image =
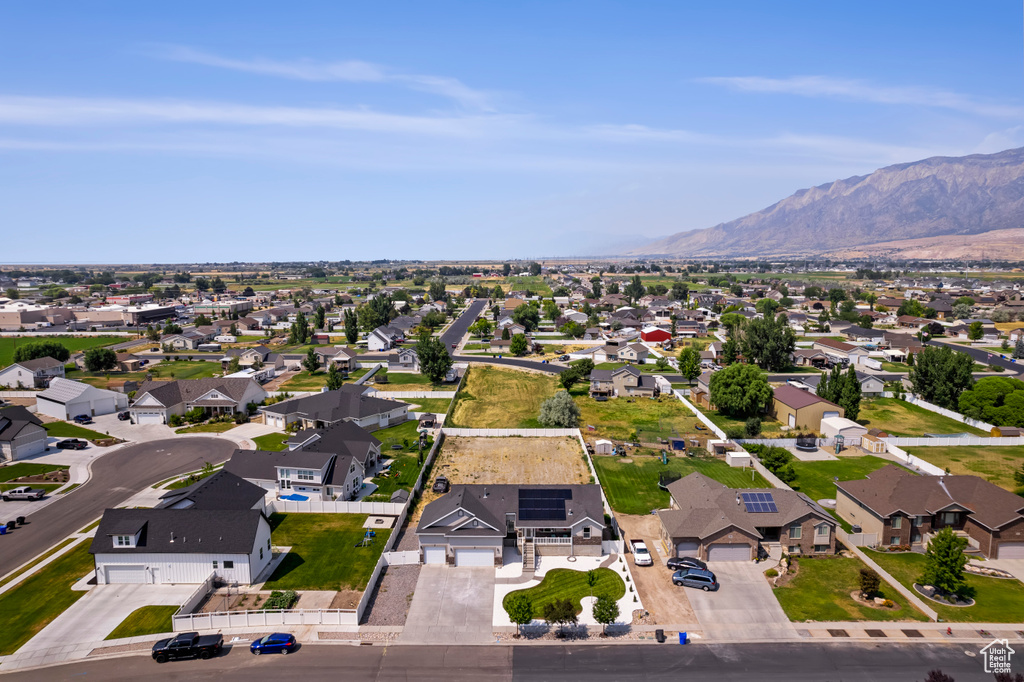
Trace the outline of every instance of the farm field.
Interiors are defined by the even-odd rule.
[[[0,367],[5,367],[13,363],[13,359],[16,348],[32,342],[45,341],[57,341],[72,353],[109,345],[129,340],[130,337],[124,336],[79,337],[63,336],[38,336],[34,335],[29,337],[6,337],[0,338]]]

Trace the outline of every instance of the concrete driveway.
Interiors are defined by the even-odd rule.
[[[763,575],[762,566],[748,562],[709,562],[709,569],[715,573],[721,586],[717,592],[704,592],[698,589],[679,587],[688,591],[689,601],[707,637],[716,641],[726,641],[760,639],[775,641],[782,639],[797,639],[796,632],[778,603],[767,580]]]
[[[495,584],[495,568],[466,568],[432,565],[424,565],[421,569],[404,629],[399,640],[404,644],[463,644],[494,643],[492,616]]]
[[[1006,571],[1024,583],[1024,559],[990,559],[986,561],[976,564],[988,568],[997,568]]]
[[[144,425],[132,424],[130,420],[117,420],[117,413],[110,414],[93,417],[94,423],[86,427],[130,442],[145,442],[173,437],[174,430],[163,424],[154,424]]]

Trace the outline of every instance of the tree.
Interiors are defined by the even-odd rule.
[[[832,308],[835,308],[840,305],[843,301],[847,300],[846,292],[840,288],[833,288],[828,291],[828,298],[831,303]]]
[[[150,325],[147,325],[146,337],[150,341],[158,341],[160,338],[160,330]]]
[[[527,304],[519,306],[513,311],[512,316],[513,321],[523,326],[527,332],[535,330],[538,326],[540,322],[540,313],[538,309],[532,305]]]
[[[780,304],[771,298],[764,298],[757,301],[755,309],[765,317],[773,316],[780,306]]]
[[[693,346],[686,346],[679,352],[678,361],[680,374],[692,385],[693,380],[700,376],[701,370],[701,363],[700,352]]]
[[[874,305],[878,299],[878,296],[872,292],[868,292],[864,297],[864,299],[869,305],[870,310],[874,311]]]
[[[914,367],[910,368],[909,377],[915,393],[925,400],[937,404],[942,407],[956,410],[961,393],[973,385],[972,369],[974,364],[971,356],[955,351],[947,346],[938,347],[928,346],[917,352]]]
[[[528,267],[529,274],[533,276],[537,276],[541,274],[542,268],[540,264],[535,262],[531,262]]]
[[[773,318],[768,316],[762,319],[752,319],[743,327],[742,342],[743,354],[748,360],[769,371],[781,371],[791,366],[791,355],[795,348],[796,337],[794,332],[789,326],[785,314]]]
[[[512,354],[516,356],[522,356],[526,354],[528,350],[528,343],[524,334],[515,334],[511,339],[511,341],[509,349]]]
[[[500,285],[496,285],[493,290],[492,297],[496,300],[504,299],[504,293],[502,288]]]
[[[936,669],[928,672],[924,682],[955,682],[955,679],[951,676],[945,674],[940,670]],[[998,680],[998,674],[996,682],[1004,682],[1003,680]],[[1006,682],[1013,682],[1008,680]]]
[[[600,595],[593,604],[592,613],[595,620],[602,625],[602,636],[604,635],[606,626],[612,624],[619,616],[619,608],[617,602],[607,595]]]
[[[559,376],[559,382],[563,389],[567,391],[571,389],[575,384],[579,382],[582,378],[578,369],[575,365],[564,370]]]
[[[620,294],[620,287],[618,282],[611,282],[607,288],[607,294],[609,295]]]
[[[881,581],[879,574],[869,567],[862,567],[859,572],[860,591],[863,599],[868,599],[877,593],[880,587]]]
[[[859,415],[862,391],[861,385],[856,375],[854,368],[850,366],[845,376],[842,390],[836,402],[844,409],[845,418],[851,420],[855,421]]]
[[[502,267],[502,273],[504,277],[508,277],[510,275],[511,271],[511,265],[508,263],[504,263]]]
[[[533,603],[529,596],[522,591],[518,591],[509,595],[503,604],[510,621],[517,625],[517,637],[521,635],[521,627],[532,622],[534,615],[534,610]]]
[[[1013,354],[1013,358],[1018,359],[1024,359],[1024,333],[1020,333],[1018,337]]]
[[[562,627],[567,624],[575,624],[577,621],[577,615],[573,603],[568,599],[556,599],[544,605],[543,618],[548,622],[559,626],[559,635],[563,634]]]
[[[180,325],[168,321],[165,325],[163,329],[163,334],[182,334],[182,329]]]
[[[492,332],[492,323],[485,318],[479,318],[474,324],[469,327],[469,332],[472,334],[478,335],[481,339],[487,337]]]
[[[582,337],[585,332],[585,327],[579,323],[571,320],[565,323],[559,330],[563,335],[578,338]]]
[[[710,381],[711,401],[722,414],[738,417],[744,417],[757,413],[769,404],[773,395],[772,389],[764,375],[756,366],[745,364],[735,364],[713,374]]]
[[[237,373],[240,369],[240,358],[236,356],[230,360],[227,370],[228,373]]]
[[[749,438],[755,438],[761,434],[762,427],[762,423],[760,418],[756,416],[752,416],[747,419],[745,423],[745,435]]]
[[[979,321],[976,321],[971,323],[968,329],[968,336],[969,340],[980,340],[984,335],[983,323]]]
[[[430,281],[428,289],[429,296],[434,301],[444,300],[446,295],[446,289],[444,279],[434,279]]]
[[[314,348],[309,348],[306,355],[302,361],[303,367],[312,374],[319,369],[320,363],[320,359]]]
[[[727,365],[731,365],[737,361],[738,353],[738,344],[735,340],[730,338],[723,345],[723,355],[722,360]]]
[[[86,369],[91,372],[103,371],[112,369],[117,366],[117,358],[116,354],[113,350],[106,348],[95,348],[85,351],[84,357],[84,361]]]
[[[359,328],[357,315],[353,309],[345,309],[344,314],[345,335],[348,343],[353,344],[357,342],[358,338]]]
[[[687,284],[682,282],[673,282],[670,292],[670,296],[672,300],[685,301],[688,299],[688,294],[689,290]]]
[[[358,308],[357,313],[360,325],[363,330],[368,332],[386,324],[398,314],[394,307],[391,297],[387,295],[378,295],[363,305]]]
[[[542,403],[539,419],[540,424],[547,427],[570,428],[575,428],[579,426],[580,409],[567,391],[562,390]]]
[[[963,551],[969,545],[967,539],[956,536],[950,527],[944,527],[931,538],[925,553],[926,562],[924,572],[917,582],[923,585],[933,585],[941,594],[958,595],[966,589],[967,583],[964,574],[964,567],[968,560]]]
[[[201,313],[195,318],[194,323],[196,327],[207,326],[211,325],[211,320],[205,314]]]
[[[587,380],[589,376],[595,367],[593,360],[588,358],[576,362],[573,366],[578,370],[578,371],[582,380]]]
[[[631,303],[635,303],[639,299],[646,295],[646,289],[642,283],[640,276],[637,274],[632,279],[623,292],[629,299]]]
[[[997,426],[1015,426],[1024,427],[1024,381],[1009,377],[985,377],[974,383],[973,387],[961,393],[958,402],[959,411],[967,417],[988,422]]]
[[[211,288],[215,293],[220,294],[225,292],[227,288],[226,284],[222,280],[218,275],[213,280],[211,284]]]
[[[56,341],[32,341],[16,348],[13,357],[14,362],[21,362],[46,357],[50,357],[60,362],[67,362],[70,356],[69,350],[60,343]]]
[[[330,391],[339,389],[343,384],[342,376],[335,362],[329,362],[326,380],[326,388]]]
[[[952,305],[952,315],[954,319],[960,319],[960,320],[968,318],[973,314],[973,308],[969,305],[958,304]]]
[[[210,289],[210,285],[208,279],[201,277],[197,277],[194,283],[196,290],[201,292],[205,292]]]
[[[318,304],[315,309],[314,314],[314,329],[324,329],[326,326],[326,311],[324,307]]]
[[[511,334],[510,330],[508,326],[502,328],[501,340],[511,340]]]
[[[817,395],[823,399],[833,403],[837,403],[842,391],[844,381],[839,365],[834,365],[830,373],[822,373],[817,389]]]
[[[434,337],[428,332],[424,332],[419,336],[415,350],[420,364],[420,371],[434,384],[440,383],[452,367],[453,360],[444,343],[439,337]]]

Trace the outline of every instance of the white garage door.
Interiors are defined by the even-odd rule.
[[[455,566],[460,567],[494,567],[494,550],[490,549],[455,549]]]
[[[148,424],[163,424],[163,417],[161,413],[157,412],[136,412],[135,415],[137,424],[143,425]]]
[[[749,545],[743,544],[718,544],[709,546],[708,553],[708,561],[746,561],[751,559],[751,549]]]
[[[427,564],[444,564],[445,562],[446,551],[444,547],[424,547],[424,562]]]
[[[677,557],[699,557],[699,543],[695,542],[681,542],[676,545],[677,553]]]
[[[19,459],[41,453],[46,449],[47,443],[47,439],[44,437],[35,441],[20,444],[18,447],[14,458]]]
[[[1024,559],[1024,542],[1009,542],[1000,544],[998,552],[998,559]]]
[[[148,576],[145,566],[140,565],[136,566],[131,565],[129,566],[106,566],[106,576],[108,584],[119,583],[148,583]]]
[[[92,408],[94,415],[100,415],[109,414],[115,411],[116,407],[115,399],[112,397],[108,398],[102,398],[93,402]]]
[[[823,413],[823,418],[827,418],[838,417],[840,416],[838,411],[826,411],[824,412]]]

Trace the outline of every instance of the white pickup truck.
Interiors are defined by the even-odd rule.
[[[653,559],[645,543],[641,540],[632,540],[630,544],[634,557],[634,564],[638,566],[648,566],[653,565]]]
[[[32,489],[28,486],[22,486],[2,492],[2,498],[4,501],[19,500],[39,500],[45,495],[46,491],[41,489]]]

